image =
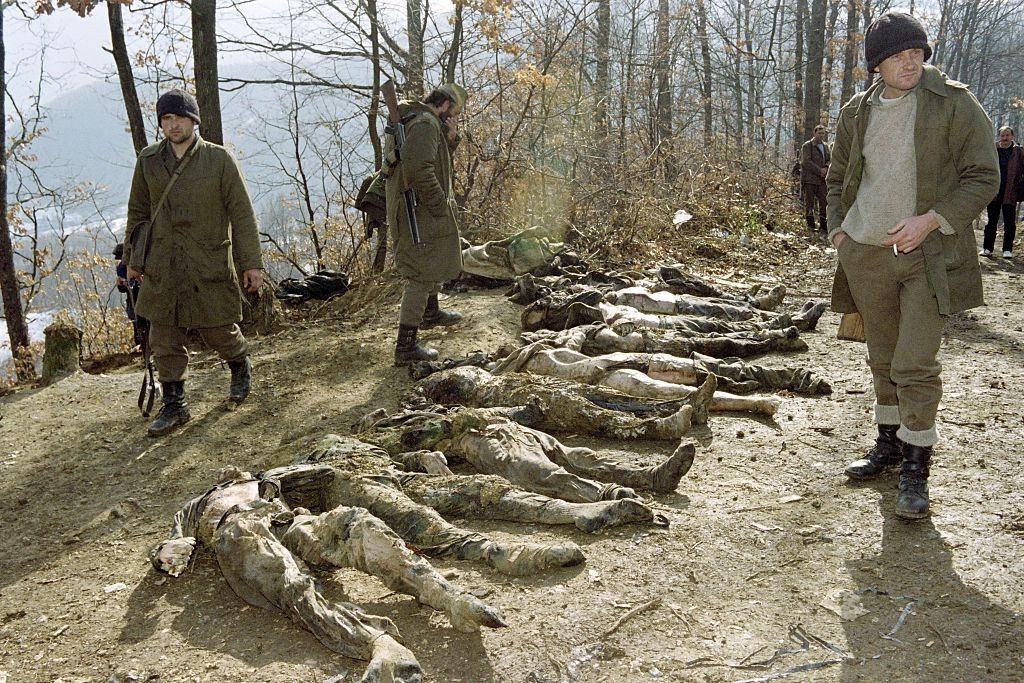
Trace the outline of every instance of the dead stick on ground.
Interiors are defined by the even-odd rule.
[[[880,634],[883,639],[891,640],[897,642],[901,642],[895,636],[897,632],[901,629],[914,606],[915,602],[911,601],[903,609],[896,623],[892,629],[888,634]]]
[[[655,609],[661,604],[661,597],[657,597],[653,599],[641,604],[630,610],[616,621],[615,624],[603,633],[600,638],[605,639],[614,633],[626,622],[639,614]]]

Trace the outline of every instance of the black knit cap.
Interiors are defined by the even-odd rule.
[[[865,54],[869,72],[873,72],[882,61],[905,50],[918,48],[924,50],[924,61],[930,59],[932,52],[925,29],[917,19],[907,14],[899,12],[888,12],[877,19],[869,26],[865,35]]]
[[[166,114],[173,114],[190,118],[197,124],[201,124],[198,103],[192,95],[180,89],[173,89],[161,95],[157,101],[156,105],[158,121]]]

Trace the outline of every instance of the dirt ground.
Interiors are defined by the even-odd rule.
[[[767,681],[789,672],[788,681],[1024,681],[1024,446],[1021,389],[1024,385],[1024,266],[996,258],[983,263],[988,306],[950,320],[942,354],[946,392],[938,417],[942,438],[932,475],[933,516],[912,525],[894,519],[895,481],[852,487],[841,474],[844,463],[869,445],[872,398],[862,345],[834,340],[838,316],[826,314],[805,353],[769,359],[772,364],[809,366],[833,383],[834,394],[823,398],[788,397],[774,421],[715,414],[708,427],[695,433],[699,459],[676,493],[653,501],[672,522],[667,530],[632,526],[591,536],[569,529],[463,520],[459,523],[503,537],[576,541],[586,550],[586,564],[530,578],[509,578],[473,564],[445,561],[434,563],[506,613],[510,627],[473,636],[455,632],[442,616],[352,570],[321,576],[329,593],[393,618],[432,682],[699,681]],[[255,389],[248,402],[233,412],[222,407],[228,370],[207,354],[197,354],[188,386],[194,421],[169,438],[149,439],[134,404],[140,375],[137,365],[101,375],[79,374],[48,388],[20,391],[0,401],[0,681],[357,681],[364,665],[330,652],[284,617],[247,606],[230,591],[207,550],[178,580],[151,571],[146,552],[165,534],[175,510],[211,483],[220,467],[231,462],[256,471],[281,462],[277,449],[308,435],[342,432],[369,409],[395,407],[412,382],[390,363],[396,305],[377,303],[352,320],[343,307],[254,343]],[[793,306],[828,293],[833,254],[800,235],[772,237],[773,257],[736,244],[737,262],[704,262],[700,268],[735,281],[752,280],[756,263],[787,275]],[[447,356],[494,348],[517,337],[519,309],[496,291],[453,295],[449,303],[468,319],[450,332],[429,331],[424,336]],[[592,442],[569,436],[565,441],[601,446],[634,463],[659,461],[673,446],[662,443]]]

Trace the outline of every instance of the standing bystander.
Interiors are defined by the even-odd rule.
[[[808,229],[812,231],[816,229],[814,214],[816,204],[821,231],[827,232],[826,207],[827,202],[826,183],[826,176],[831,159],[831,151],[828,144],[825,140],[827,133],[825,126],[817,125],[814,129],[812,138],[804,143],[801,148],[800,159],[801,193],[803,198],[805,217]]]
[[[137,160],[129,201],[125,248],[128,279],[143,282],[137,304],[137,312],[151,321],[150,340],[163,392],[163,408],[147,430],[151,436],[164,435],[191,418],[184,396],[184,380],[188,362],[187,331],[197,329],[206,344],[216,351],[231,369],[230,399],[239,403],[250,393],[251,371],[247,342],[237,324],[242,318],[237,263],[241,274],[241,286],[250,292],[258,292],[263,282],[262,263],[257,225],[249,193],[236,160],[225,148],[203,140],[196,130],[201,118],[194,96],[176,88],[163,94],[156,103],[158,121],[165,139],[142,150]]]
[[[967,87],[924,63],[932,52],[923,26],[910,15],[890,11],[867,28],[865,50],[868,70],[881,75],[867,91],[855,95],[840,111],[831,167],[827,176],[829,235],[839,254],[831,304],[837,312],[862,314],[875,395],[874,418],[879,430],[875,444],[865,457],[846,466],[846,474],[853,479],[873,478],[900,467],[896,515],[911,520],[929,514],[928,477],[933,448],[938,440],[935,420],[942,389],[938,351],[948,315],[983,304],[982,284],[972,222],[998,189],[998,164],[991,140],[992,123]]]
[[[999,129],[997,149],[1000,171],[1000,186],[995,198],[987,205],[988,220],[984,232],[982,255],[987,257],[992,255],[995,245],[997,225],[1001,213],[1003,219],[1004,229],[1002,254],[1004,258],[1012,258],[1016,227],[1017,203],[1024,198],[1024,151],[1015,141],[1014,130],[1008,126],[1004,126]]]

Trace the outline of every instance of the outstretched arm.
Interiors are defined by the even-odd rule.
[[[206,494],[193,499],[175,514],[173,524],[167,539],[156,545],[150,552],[150,561],[157,570],[175,577],[179,576],[186,568],[196,544],[195,536],[198,526],[201,508]]]

